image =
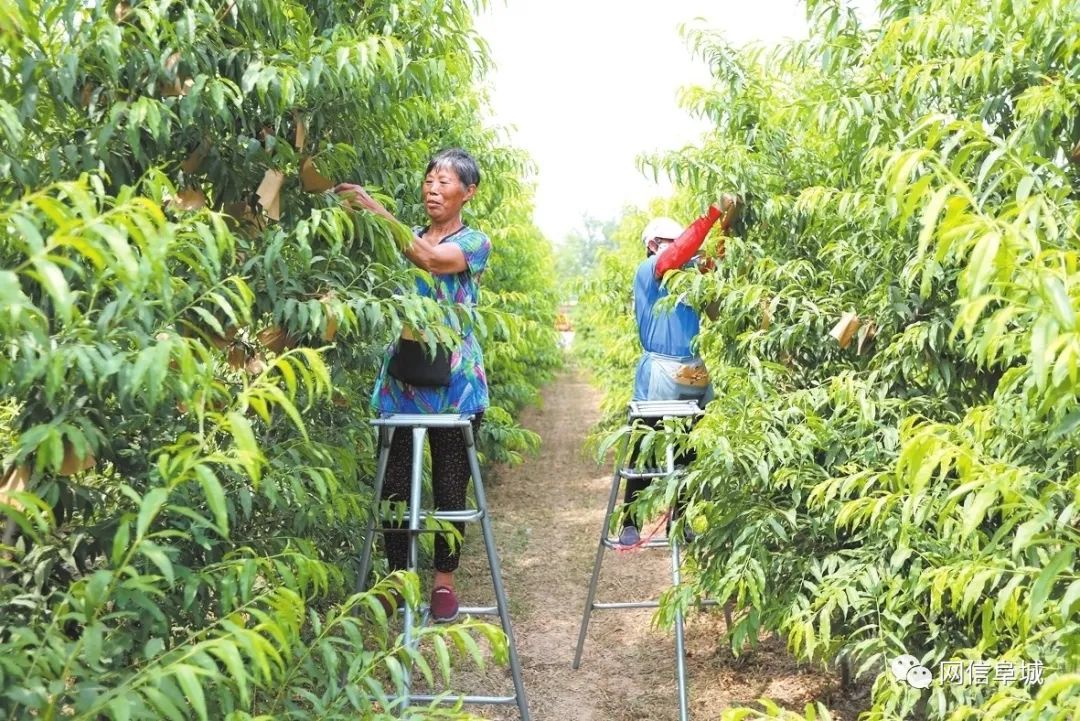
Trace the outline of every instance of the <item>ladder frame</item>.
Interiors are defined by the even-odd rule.
[[[418,564],[418,534],[433,531],[421,527],[421,521],[431,518],[441,521],[472,523],[480,522],[495,596],[495,606],[460,607],[459,612],[468,615],[497,615],[507,640],[510,667],[515,693],[510,696],[412,694],[412,665],[405,666],[404,694],[390,698],[391,709],[396,706],[403,712],[414,702],[462,703],[485,705],[517,705],[521,721],[531,721],[515,641],[510,620],[508,603],[501,575],[501,568],[487,506],[472,426],[473,414],[389,414],[370,421],[379,430],[379,453],[373,491],[376,509],[371,513],[360,561],[359,591],[366,590],[375,533],[390,530],[409,533],[407,570],[416,572]],[[477,509],[456,511],[421,511],[424,440],[430,428],[460,428],[465,442]],[[394,433],[411,430],[413,440],[408,528],[402,529],[388,529],[382,526],[376,527],[385,476]],[[414,636],[414,609],[406,602],[403,606],[405,647],[416,650],[420,639]],[[420,628],[428,624],[430,608],[420,606]]]
[[[639,472],[626,470],[625,464],[631,434],[627,433],[620,446],[615,465],[607,506],[602,525],[572,667],[577,670],[580,666],[590,618],[594,610],[621,610],[659,608],[658,600],[602,603],[596,601],[597,587],[605,551],[617,547],[617,540],[610,537],[610,525],[623,479],[651,479],[667,477],[676,472],[674,451],[670,442],[666,449],[666,469]],[[695,417],[703,414],[696,401],[632,401],[628,407],[628,427],[638,419],[655,418]],[[688,690],[686,666],[684,620],[682,610],[675,608],[675,665],[680,721],[689,721]],[[681,553],[679,537],[670,536],[652,540],[641,547],[646,548],[670,548],[672,585],[677,587],[681,581]],[[701,606],[717,605],[713,599],[699,602]]]

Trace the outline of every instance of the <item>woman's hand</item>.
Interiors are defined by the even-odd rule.
[[[358,184],[340,183],[333,188],[334,192],[338,194],[347,205],[354,209],[361,208],[388,218],[394,218],[382,204],[371,196],[364,187]]]

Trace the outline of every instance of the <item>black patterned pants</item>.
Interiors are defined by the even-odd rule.
[[[467,506],[467,491],[471,477],[465,441],[460,428],[431,428],[427,430],[432,462],[432,483],[435,509],[439,511],[465,510]],[[408,502],[410,497],[413,444],[412,428],[407,427],[395,428],[382,493],[383,500]],[[408,533],[391,531],[384,533],[387,559],[391,571],[407,568],[408,552]],[[437,533],[435,540],[434,567],[440,572],[453,572],[458,568],[460,552],[457,544],[452,549],[445,533]],[[483,415],[482,411],[474,416],[472,426],[475,441]],[[407,523],[390,521],[384,525],[388,528],[404,528]],[[454,527],[463,535],[464,523],[455,523]]]

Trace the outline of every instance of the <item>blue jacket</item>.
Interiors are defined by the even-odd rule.
[[[641,345],[644,351],[679,357],[692,356],[691,343],[700,330],[700,320],[697,311],[680,302],[673,311],[656,314],[654,310],[656,302],[670,294],[661,285],[661,280],[656,278],[655,271],[658,255],[653,255],[640,263],[635,274],[634,289],[634,308]]]

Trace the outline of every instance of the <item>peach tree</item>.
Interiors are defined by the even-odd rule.
[[[1073,2],[882,1],[879,22],[865,27],[841,2],[810,1],[811,37],[770,51],[732,48],[718,33],[693,28],[688,39],[713,70],[713,85],[686,91],[685,103],[716,126],[697,146],[642,161],[675,180],[681,201],[696,209],[732,188],[747,198],[747,211],[716,274],[679,273],[667,283],[699,307],[718,302],[720,314],[703,328],[700,345],[719,395],[690,439],[700,456],[687,480],[694,499],[686,520],[701,532],[693,553],[694,583],[671,595],[678,603],[703,593],[740,607],[728,639],[737,650],[767,631],[780,632],[798,657],[827,664],[841,658],[854,675],[873,683],[870,719],[933,718],[1068,719],[1080,710],[1080,576],[1077,522],[1080,395],[1076,325],[1080,163],[1078,8]],[[598,325],[605,320],[633,345],[613,284],[630,273],[632,236],[644,218],[629,219],[623,255],[610,255],[584,303]],[[888,662],[910,652],[936,674],[929,690],[914,689],[888,673]],[[941,662],[986,662],[993,668],[986,683],[942,679]],[[657,488],[648,502],[659,508],[673,496],[673,488]],[[780,717],[780,712],[743,709],[726,717]],[[610,368],[619,361],[589,345],[586,352]],[[997,675],[997,664],[1029,672]]]
[[[388,698],[401,687],[403,663],[416,662],[422,674],[446,677],[453,657],[478,656],[474,635],[487,635],[500,658],[501,635],[474,623],[431,633],[431,655],[418,657],[390,633],[375,590],[356,595],[355,560],[370,503],[374,440],[367,423],[372,381],[384,347],[405,321],[423,327],[438,314],[433,304],[406,291],[415,278],[388,229],[343,209],[327,188],[335,179],[364,182],[414,223],[423,221],[417,189],[425,161],[440,146],[463,145],[476,153],[486,177],[469,219],[492,234],[497,248],[482,308],[470,315],[489,340],[494,406],[483,440],[489,457],[512,461],[537,443],[512,418],[556,364],[549,249],[530,219],[529,162],[482,122],[486,48],[471,27],[475,3],[338,2],[0,0],[0,389],[0,516],[0,707],[8,718],[389,718]],[[415,711],[413,717],[466,717],[453,708]]]

